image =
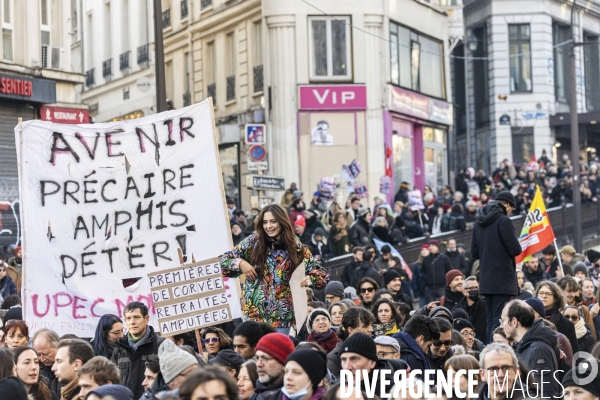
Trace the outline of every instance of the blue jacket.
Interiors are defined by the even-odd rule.
[[[14,282],[9,276],[6,276],[0,280],[0,296],[1,298],[5,298],[11,295],[17,294],[17,291],[16,286]]]

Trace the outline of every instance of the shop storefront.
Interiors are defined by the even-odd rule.
[[[448,181],[447,160],[447,149],[448,131],[452,124],[453,107],[450,103],[394,86],[388,85],[389,101],[388,110],[384,111],[385,141],[389,157],[387,161],[392,167],[394,193],[398,190],[401,182],[407,182],[411,188],[415,187],[422,190],[425,185],[430,186],[435,193],[439,193]],[[390,193],[390,201],[394,194]]]
[[[333,176],[340,173],[343,165],[348,164],[355,159],[366,165],[366,123],[365,118],[366,102],[366,85],[299,85],[298,137],[300,161],[300,187],[308,191],[315,190],[321,178]]]

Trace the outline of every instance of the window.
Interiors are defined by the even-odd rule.
[[[185,76],[184,78],[185,92],[183,95],[183,103],[184,107],[191,105],[191,60],[190,53],[186,52],[184,55],[185,65]]]
[[[565,44],[560,46],[556,46],[571,39],[571,28],[568,26],[554,22],[553,27],[554,62],[555,95],[557,102],[567,103],[570,96],[569,79],[569,60],[570,44]]]
[[[510,65],[510,78],[511,92],[532,92],[531,61],[530,24],[519,24],[517,25],[509,25],[509,43]]]
[[[453,53],[457,58],[453,59],[454,67],[454,91],[453,89],[455,108],[455,130],[458,135],[466,134],[466,97],[465,74],[465,64],[464,55],[464,51],[465,47],[464,44],[459,44],[455,49]]]
[[[584,42],[591,43],[583,46],[584,51],[585,71],[585,81],[586,103],[589,111],[600,111],[600,59],[598,37],[597,36],[586,33],[584,35]]]
[[[227,64],[226,89],[226,101],[235,100],[235,83],[236,65],[235,40],[234,31],[226,35],[226,53]]]
[[[41,45],[50,45],[51,38],[50,35],[50,23],[51,19],[50,12],[51,12],[50,7],[50,0],[40,0],[40,10],[41,16],[40,14],[41,26]]]
[[[263,67],[262,30],[262,21],[258,21],[254,22],[253,27],[253,63],[254,93],[263,91],[264,87],[263,80]]]
[[[206,56],[206,61],[205,66],[206,74],[205,78],[207,83],[207,97],[212,97],[213,101],[213,104],[216,104],[216,91],[215,74],[216,68],[215,64],[216,58],[214,41],[207,43]]]
[[[122,9],[121,16],[121,34],[119,42],[120,42],[121,46],[122,53],[130,51],[129,36],[129,26],[130,22],[129,17],[129,0],[123,0],[121,5]]]
[[[487,45],[487,28],[483,26],[472,30],[473,35],[476,40],[476,49],[471,52],[472,57],[477,58],[472,61],[472,69],[474,95],[475,117],[477,128],[483,127],[488,124],[490,119],[489,100],[489,79],[488,60],[485,58],[488,56]]]
[[[309,48],[310,70],[310,80],[317,80],[328,81],[337,80],[350,80],[352,76],[351,69],[350,17],[309,17]]]
[[[398,24],[390,22],[391,83],[438,98],[445,98],[444,68],[443,55],[443,45],[441,41],[427,37]]]
[[[104,40],[104,60],[108,60],[111,59],[111,49],[112,45],[111,36],[112,31],[111,26],[111,7],[110,2],[106,2],[104,8],[104,32],[103,36]]]
[[[534,144],[534,132],[533,127],[520,127],[511,129],[512,137],[512,155],[514,163],[527,163],[535,153]]]
[[[12,0],[3,0],[2,9],[3,14],[2,19],[2,36],[3,56],[3,60],[9,61],[13,61],[13,7]]]
[[[71,0],[71,28],[72,30],[76,30],[78,25],[77,12],[77,0]]]

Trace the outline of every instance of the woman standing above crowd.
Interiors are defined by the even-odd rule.
[[[325,288],[329,278],[323,267],[318,264],[307,247],[297,241],[287,213],[278,205],[271,204],[263,208],[256,220],[256,232],[245,239],[233,249],[222,256],[220,262],[224,276],[237,277],[244,274],[246,279],[242,286],[242,308],[246,319],[268,323],[286,335],[294,322],[294,309],[289,281],[295,269],[301,265],[305,270],[305,277],[301,283],[302,287],[310,286],[319,289]]]

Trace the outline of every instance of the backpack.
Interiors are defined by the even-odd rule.
[[[445,214],[442,218],[441,224],[440,226],[441,232],[447,232],[455,229],[456,225],[456,217],[451,215],[452,214]]]

